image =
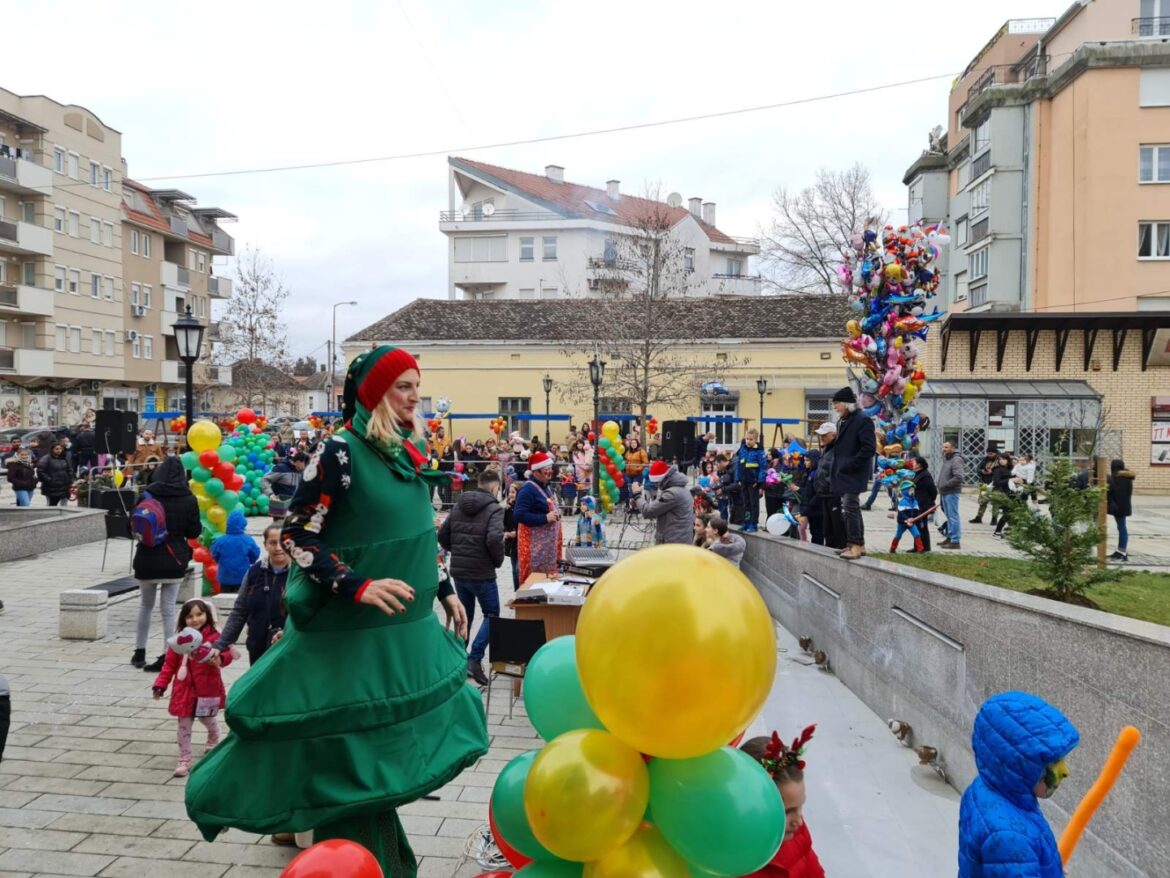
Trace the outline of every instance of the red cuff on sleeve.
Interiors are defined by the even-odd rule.
[[[354,597],[354,602],[360,602],[362,595],[368,586],[371,584],[372,580],[368,579],[356,590]]]

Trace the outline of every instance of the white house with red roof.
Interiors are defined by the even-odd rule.
[[[734,238],[716,227],[715,203],[692,197],[684,207],[680,196],[672,196],[664,203],[620,192],[620,181],[608,180],[605,190],[565,181],[563,167],[549,164],[541,176],[456,157],[449,157],[449,208],[440,214],[440,229],[449,239],[449,299],[521,299],[558,298],[597,294],[620,267],[621,242],[637,236],[639,219],[651,213],[667,217],[686,272],[695,275],[685,291],[692,294],[758,295],[762,290],[759,275],[751,273],[750,258],[759,254],[759,239]]]

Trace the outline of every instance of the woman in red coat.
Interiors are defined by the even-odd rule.
[[[184,604],[178,616],[175,637],[170,638],[163,666],[152,687],[155,700],[159,700],[174,679],[168,712],[178,720],[178,741],[180,756],[174,774],[175,778],[188,776],[192,761],[191,743],[194,721],[197,717],[207,730],[206,753],[219,742],[220,732],[217,715],[226,705],[226,693],[220,669],[230,663],[233,657],[230,649],[220,653],[209,648],[219,637],[212,606],[200,599],[191,599]],[[201,640],[197,645],[191,632],[184,632],[189,628],[200,632]]]
[[[784,745],[775,731],[771,737],[756,737],[744,743],[741,749],[760,762],[773,778],[778,787],[785,806],[785,832],[781,846],[771,862],[747,878],[824,878],[825,874],[812,845],[811,835],[803,819],[803,808],[806,798],[803,770],[806,764],[801,758],[805,744],[810,740],[816,725],[807,727],[790,747]]]

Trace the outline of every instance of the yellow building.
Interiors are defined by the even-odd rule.
[[[418,358],[422,373],[423,409],[429,413],[438,398],[449,398],[453,415],[506,415],[509,429],[544,438],[546,397],[543,381],[546,374],[553,382],[547,405],[552,414],[568,415],[575,425],[593,418],[593,401],[587,365],[596,350],[607,363],[607,380],[600,389],[602,413],[636,413],[634,399],[620,394],[622,359],[613,356],[633,343],[628,338],[617,344],[579,337],[596,300],[504,301],[447,301],[419,299],[347,339],[342,347],[348,361],[376,344],[402,345]],[[766,444],[781,440],[783,433],[803,437],[830,414],[829,398],[846,380],[839,346],[848,312],[844,297],[810,296],[679,298],[657,303],[660,330],[654,344],[670,343],[660,362],[676,366],[687,389],[676,406],[651,405],[649,414],[659,421],[705,417],[730,419],[709,424],[721,448],[737,445],[745,428],[759,424],[761,399],[756,382],[767,382],[762,399]],[[472,439],[491,437],[487,419],[454,419],[452,433]],[[552,442],[563,441],[567,425],[563,420],[550,423]],[[797,424],[780,427],[766,423],[776,418],[797,420]]]

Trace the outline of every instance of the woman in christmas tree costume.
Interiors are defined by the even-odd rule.
[[[196,766],[185,790],[188,813],[209,841],[227,826],[261,834],[315,830],[315,841],[344,837],[368,847],[379,860],[387,878],[416,875],[415,859],[394,809],[448,783],[487,751],[486,721],[479,694],[467,685],[465,647],[444,628],[432,609],[437,590],[437,544],[430,500],[433,480],[451,476],[426,469],[417,417],[419,371],[416,361],[405,351],[383,346],[358,357],[349,368],[345,388],[346,428],[318,446],[292,501],[282,539],[293,561],[286,591],[288,614],[283,637],[231,690],[225,717],[233,733]],[[444,604],[465,635],[466,622],[453,595]]]

